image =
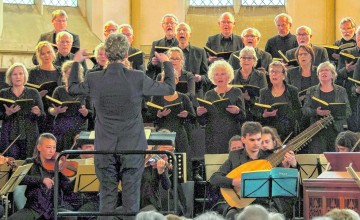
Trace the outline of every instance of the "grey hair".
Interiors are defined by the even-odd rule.
[[[159,213],[155,211],[143,211],[141,212],[140,212],[136,215],[135,220],[166,220],[165,216],[160,213]]]
[[[165,19],[165,18],[170,17],[174,19],[176,24],[178,23],[178,19],[177,16],[171,13],[169,13],[165,14],[162,18],[161,23],[163,23]]]
[[[104,43],[101,43],[95,47],[94,52],[94,56],[97,57],[100,49],[104,49],[105,47]]]
[[[119,33],[121,33],[121,29],[125,27],[129,28],[129,29],[131,33],[132,36],[133,34],[133,29],[131,25],[129,24],[121,24],[118,28]]]
[[[353,28],[356,28],[356,24],[353,18],[349,17],[344,17],[346,18],[342,18],[339,24],[339,28],[341,29],[341,25],[347,22],[350,22]]]
[[[170,54],[174,52],[178,52],[180,55],[182,59],[181,66],[182,67],[183,67],[185,63],[185,59],[183,51],[178,47],[171,47],[166,53],[169,58],[170,58]]]
[[[66,31],[62,31],[58,33],[57,32],[56,39],[57,44],[58,42],[62,36],[67,35],[71,40],[73,43],[73,35]]]
[[[209,211],[211,212],[206,212],[200,215],[193,219],[196,220],[224,220],[224,217],[223,217],[219,214],[213,211]]]
[[[274,21],[276,25],[277,20],[282,17],[286,18],[288,22],[288,23],[292,24],[292,17],[289,15],[285,13],[281,13],[277,15],[274,20]]]
[[[337,75],[336,69],[334,65],[328,61],[324,62],[320,64],[319,65],[317,68],[317,75],[319,75],[319,73],[322,68],[329,67],[332,74],[333,74],[334,78],[333,79],[333,83],[336,79]]]
[[[311,35],[312,35],[312,29],[310,27],[303,25],[301,26],[299,26],[296,30],[296,35],[300,29],[305,29],[308,34]]]
[[[25,79],[24,83],[27,83],[29,76],[27,69],[25,65],[21,63],[15,63],[11,65],[7,70],[5,76],[5,83],[11,86],[12,86],[11,77],[11,75],[16,67],[22,67],[23,69]]]
[[[257,59],[256,53],[254,48],[249,46],[245,46],[240,52],[239,57],[240,58],[244,55],[249,55],[253,56],[253,57],[255,61],[253,65],[255,67],[257,63],[258,57]]]
[[[120,33],[111,33],[105,41],[105,51],[108,58],[109,62],[112,62],[121,61],[125,59],[128,53],[129,47],[129,43],[126,36]]]
[[[219,69],[220,68],[224,69],[227,74],[228,74],[229,78],[228,84],[229,83],[234,79],[234,71],[232,67],[227,61],[222,60],[218,60],[214,62],[213,62],[211,66],[209,67],[208,72],[208,76],[211,82],[214,84],[214,78],[215,70]]]
[[[176,30],[181,26],[179,25],[184,25],[188,31],[188,33],[192,33],[191,28],[187,23],[183,22],[182,22],[178,24],[175,29]]]
[[[261,34],[259,30],[255,28],[251,27],[244,29],[241,34],[241,37],[244,37],[249,30],[252,30],[255,34],[256,32],[257,37],[259,37],[260,39],[261,35]]]
[[[268,220],[269,218],[269,213],[264,207],[260,205],[254,204],[255,205],[250,205],[244,208],[242,212],[236,217],[236,220]]]

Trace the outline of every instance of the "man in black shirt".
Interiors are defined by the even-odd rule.
[[[152,43],[152,47],[150,53],[149,59],[147,67],[147,75],[152,78],[156,79],[157,74],[161,72],[161,67],[160,63],[156,57],[154,55],[155,50],[155,46],[166,47],[171,47],[178,46],[178,42],[176,38],[175,37],[175,28],[178,23],[178,18],[173,14],[165,14],[162,19],[162,27],[164,31],[165,35],[165,37]]]
[[[218,25],[221,31],[221,33],[209,37],[205,47],[207,47],[216,52],[230,52],[237,51],[243,48],[244,46],[240,36],[233,34],[233,32],[235,25],[235,20],[233,15],[229,12],[224,12],[220,17],[218,23]],[[219,59],[218,57],[214,56],[208,56],[208,60],[210,64],[211,63]]]
[[[265,47],[265,51],[271,54],[273,58],[281,58],[280,54],[278,52],[279,49],[284,54],[289,50],[298,46],[297,39],[296,41],[296,36],[290,33],[290,30],[292,26],[292,18],[288,14],[282,13],[275,17],[274,21],[278,31],[278,35],[277,35],[273,37],[268,40]]]

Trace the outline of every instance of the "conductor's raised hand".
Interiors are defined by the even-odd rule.
[[[155,52],[155,57],[162,63],[166,61],[169,61],[169,59],[167,55],[163,53],[159,53]]]
[[[86,49],[80,49],[79,51],[75,53],[75,55],[73,59],[73,61],[78,62],[82,62],[86,59],[89,58],[89,57],[86,52]]]

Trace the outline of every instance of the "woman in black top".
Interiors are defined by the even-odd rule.
[[[87,120],[92,115],[92,111],[90,111],[90,104],[89,100],[86,96],[80,95],[70,95],[68,92],[68,79],[73,62],[74,61],[66,61],[62,67],[64,86],[57,87],[54,92],[52,97],[62,102],[65,101],[80,101],[81,105],[80,109],[73,109],[71,110],[66,107],[62,107],[54,105],[47,110],[51,115],[55,117],[54,124],[53,133],[56,137],[58,141],[57,150],[60,151],[68,149],[72,146],[75,135],[79,133],[82,130],[86,130]],[[83,70],[81,65],[78,75],[80,79],[83,80]]]
[[[1,133],[0,146],[1,153],[18,135],[20,135],[19,139],[14,144],[7,152],[5,155],[13,157],[13,158],[22,160],[32,156],[37,138],[39,134],[38,125],[38,121],[41,121],[45,115],[40,94],[36,89],[28,88],[24,86],[28,78],[28,73],[26,67],[20,63],[16,63],[9,67],[6,73],[5,80],[10,87],[0,90],[0,97],[13,100],[28,99],[32,99],[34,102],[29,104],[28,108],[22,108],[18,105],[14,105],[4,104],[0,107],[4,110],[0,112],[0,120],[3,120]]]
[[[204,99],[211,102],[219,100],[223,100],[229,104],[214,111],[204,105],[203,103],[199,102],[200,107],[197,107],[197,113],[199,124],[205,126],[205,153],[210,154],[228,153],[228,143],[232,136],[239,134],[242,122],[245,121],[246,114],[244,101],[242,97],[242,91],[238,88],[232,87],[229,83],[233,80],[234,74],[232,67],[225,61],[216,61],[209,67],[208,76],[211,81],[216,87],[206,93]]]
[[[28,83],[39,85],[43,83],[53,81],[57,83],[57,86],[61,86],[62,83],[61,78],[61,72],[60,67],[56,66],[53,64],[55,57],[55,53],[52,45],[47,41],[40,41],[37,45],[35,51],[36,58],[39,64],[29,70],[29,74]],[[45,111],[45,116],[43,121],[39,122],[39,129],[40,133],[47,132],[51,132],[54,118]],[[45,94],[46,95],[52,96],[53,90],[54,92],[55,87],[50,90],[45,90],[39,91],[44,105],[44,109],[47,109],[49,107],[48,103],[45,98]]]
[[[288,103],[281,107],[270,110],[261,110],[260,114],[262,118],[262,125],[270,126],[275,128],[278,132],[281,139],[285,139],[292,131],[294,136],[298,131],[298,121],[301,117],[301,105],[300,101],[298,97],[298,90],[296,87],[286,84],[285,80],[286,76],[286,67],[282,63],[278,61],[273,61],[269,66],[269,72],[270,80],[271,84],[266,88],[260,89],[260,103],[270,105],[276,103]]]

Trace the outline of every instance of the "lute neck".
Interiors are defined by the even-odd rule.
[[[267,159],[271,164],[274,168],[280,164],[284,157],[287,152],[291,151],[295,151],[299,149],[304,145],[314,136],[321,130],[324,128],[333,121],[333,117],[330,115],[328,116],[323,118],[319,120],[311,125],[305,130],[291,140],[289,142],[286,146],[275,153],[269,156]]]

